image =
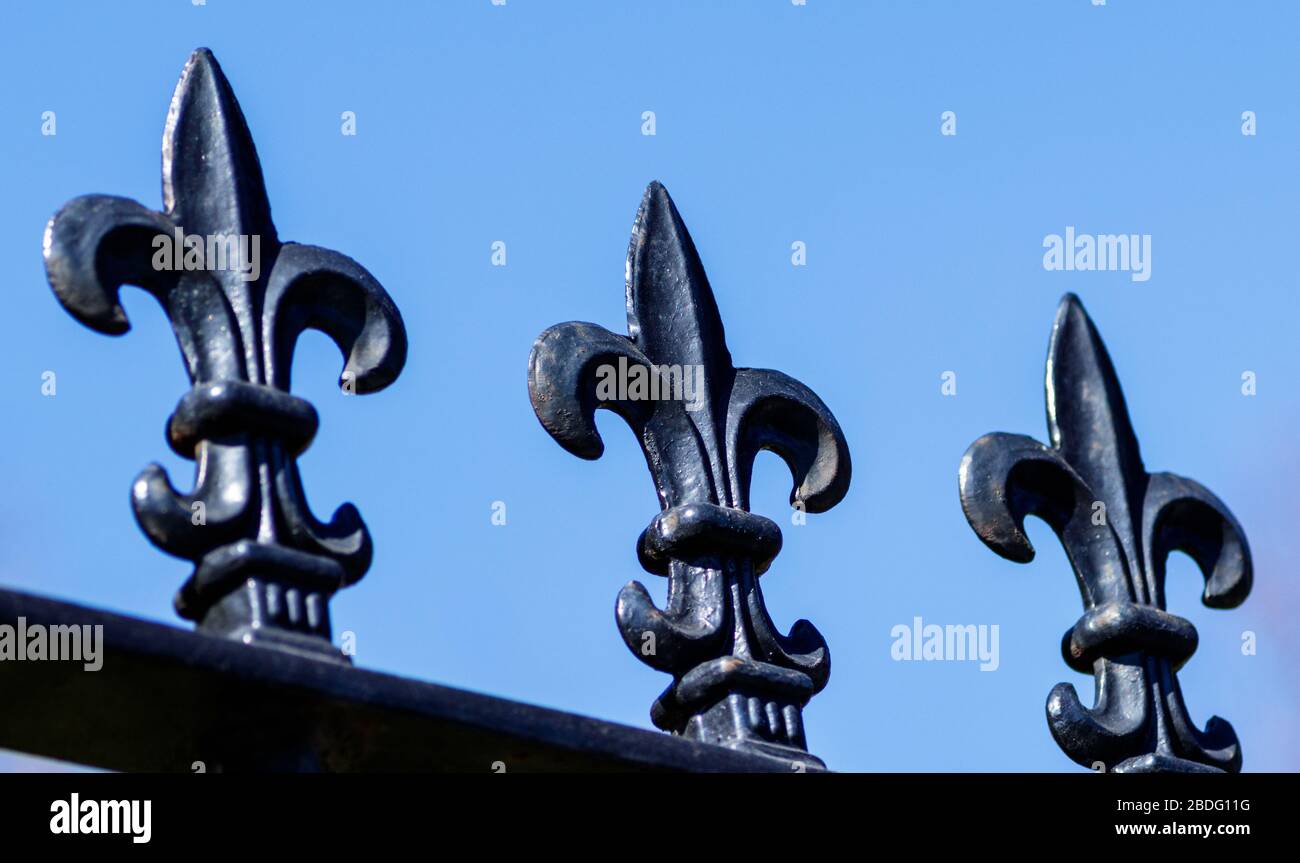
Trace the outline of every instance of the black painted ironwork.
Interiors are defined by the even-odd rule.
[[[847,494],[852,467],[844,435],[827,407],[808,387],[777,371],[734,367],[712,290],[690,235],[664,187],[651,183],[638,211],[627,261],[627,337],[586,322],[563,323],[541,333],[529,358],[529,394],[541,425],[570,453],[595,460],[604,450],[593,416],[599,407],[621,415],[638,436],[662,506],[636,544],[642,567],[668,579],[667,607],[659,609],[637,581],[622,588],[615,607],[618,630],[635,655],[673,680],[651,707],[652,722],[681,739],[315,660],[348,661],[331,645],[328,599],[366,573],[373,553],[367,528],[349,503],[322,524],[308,510],[296,462],[318,429],[315,408],[289,391],[296,339],[308,328],[330,335],[344,355],[343,392],[378,391],[396,379],[406,359],[406,335],[400,314],[382,287],[361,265],[334,251],[278,240],[255,148],[235,96],[210,51],[193,53],[172,98],[163,143],[163,211],[100,194],[74,199],[49,222],[43,245],[49,282],[63,307],[91,329],[118,336],[130,328],[118,292],[129,283],[152,293],[170,317],[192,385],[168,420],[171,448],[196,462],[195,489],[182,495],[156,463],[142,471],[131,490],[135,518],[154,545],[195,565],[175,600],[179,614],[197,622],[197,634],[0,589],[0,618],[54,626],[103,625],[110,660],[92,677],[60,663],[0,663],[1,689],[23,692],[32,709],[0,727],[0,746],[117,769],[187,770],[198,760],[217,770],[623,770],[782,770],[825,767],[807,748],[802,709],[828,682],[831,656],[823,636],[805,619],[783,636],[768,615],[759,582],[782,547],[779,525],[748,510],[753,461],[764,448],[783,458],[793,475],[792,505],[811,513],[829,510]],[[1198,646],[1195,627],[1165,610],[1165,564],[1173,550],[1189,553],[1205,575],[1204,604],[1229,609],[1247,598],[1253,573],[1245,535],[1227,508],[1202,485],[1168,473],[1146,473],[1110,357],[1081,303],[1067,294],[1057,314],[1046,367],[1050,446],[1013,434],[989,434],[973,443],[960,465],[960,501],[971,527],[994,552],[1020,563],[1034,558],[1023,520],[1036,514],[1057,532],[1075,572],[1086,610],[1061,645],[1069,667],[1096,676],[1094,707],[1084,707],[1072,685],[1058,684],[1047,700],[1048,725],[1063,750],[1080,764],[1116,771],[1238,771],[1241,750],[1231,725],[1213,716],[1203,732],[1191,723],[1175,675]],[[256,652],[235,641],[276,647]]]
[[[1026,516],[1036,515],[1051,525],[1064,547],[1081,590],[1086,613],[1063,639],[1063,658],[1073,670],[1096,675],[1095,707],[1085,708],[1072,685],[1061,683],[1050,692],[1046,707],[1051,733],[1068,756],[1080,764],[1120,772],[1239,771],[1241,750],[1231,724],[1215,716],[1201,732],[1189,718],[1175,674],[1197,647],[1197,632],[1189,621],[1165,611],[1165,567],[1168,554],[1181,550],[1194,559],[1205,577],[1204,605],[1231,609],[1245,600],[1252,583],[1251,557],[1243,530],[1223,503],[1200,484],[1173,474],[1146,472],[1113,364],[1096,329],[1077,298],[1067,294],[1058,310],[1047,357],[1046,389],[1050,447],[1025,436],[995,432],[974,442],[963,458],[958,476],[964,515],[983,542],[1000,555],[1021,564],[1033,560],[1034,550],[1023,529]]]
[[[327,524],[316,520],[306,504],[295,459],[311,442],[319,421],[312,404],[290,394],[290,373],[295,342],[305,329],[318,329],[333,339],[347,360],[340,380],[345,392],[364,393],[381,389],[397,378],[406,357],[406,337],[400,314],[380,284],[358,263],[335,251],[278,240],[254,143],[230,86],[210,51],[198,50],[188,60],[172,98],[163,139],[163,212],[156,212],[125,198],[97,195],[76,198],[59,211],[46,228],[44,251],[49,282],[63,307],[87,327],[116,336],[130,329],[117,295],[122,284],[139,285],[155,296],[169,316],[193,386],[170,417],[167,439],[176,453],[196,461],[196,486],[192,494],[177,493],[161,466],[149,465],[135,481],[131,497],[137,522],[161,550],[195,562],[194,572],[176,596],[176,611],[209,633],[342,659],[330,643],[329,597],[364,576],[373,550],[365,524],[351,503],[339,507]]]
[[[101,669],[88,674],[79,663],[0,661],[0,692],[11,694],[0,717],[0,748],[114,770],[153,772],[458,772],[485,773],[642,771],[741,772],[772,771],[771,759],[605,721],[353,666],[322,662],[295,651],[253,649],[232,640],[0,588],[0,622],[22,621],[48,629],[102,626]]]
[[[596,460],[604,449],[593,418],[597,407],[615,411],[636,431],[663,507],[638,540],[639,561],[648,572],[668,577],[668,608],[657,609],[643,586],[635,581],[622,588],[615,608],[618,627],[629,648],[647,665],[673,675],[673,682],[651,707],[654,725],[686,737],[767,755],[795,765],[822,764],[807,752],[801,709],[827,683],[831,659],[824,638],[811,623],[799,619],[788,636],[781,635],[768,616],[758,580],[781,548],[781,533],[775,522],[747,511],[753,459],[764,448],[782,456],[794,476],[791,503],[813,513],[827,510],[843,498],[850,482],[850,457],[843,434],[829,409],[803,384],[777,371],[733,367],[714,296],[691,238],[667,191],[657,181],[648,187],[634,225],[626,271],[628,337],[589,323],[571,322],[548,328],[536,341],[529,360],[529,392],[537,417],[559,444],[578,457]]]

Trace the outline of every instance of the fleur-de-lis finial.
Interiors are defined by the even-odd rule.
[[[638,435],[663,508],[639,538],[638,555],[645,570],[668,578],[668,608],[657,609],[643,586],[633,581],[621,590],[616,607],[617,624],[627,645],[641,660],[675,679],[652,706],[651,718],[658,727],[687,737],[771,756],[788,763],[821,765],[806,749],[801,709],[827,682],[831,663],[825,640],[812,624],[801,619],[785,637],[768,617],[758,580],[781,548],[781,533],[775,522],[747,511],[753,459],[764,448],[782,456],[794,476],[793,505],[818,513],[838,504],[848,489],[851,471],[848,447],[834,416],[810,389],[778,371],[733,367],[715,300],[693,243],[667,191],[657,181],[647,188],[633,230],[626,269],[628,337],[620,336],[591,323],[571,322],[548,328],[535,342],[529,361],[529,390],[533,407],[544,428],[570,453],[594,460],[604,451],[593,413],[603,407],[620,415]]]
[[[1096,675],[1095,707],[1085,708],[1072,685],[1057,684],[1046,701],[1050,732],[1067,755],[1080,764],[1120,772],[1239,771],[1241,751],[1231,724],[1213,716],[1203,732],[1190,721],[1175,674],[1198,646],[1193,624],[1164,610],[1165,559],[1175,550],[1191,555],[1205,576],[1204,605],[1230,609],[1245,600],[1252,583],[1251,558],[1244,533],[1228,509],[1201,484],[1169,473],[1146,473],[1115,371],[1099,334],[1077,298],[1067,294],[1058,309],[1048,353],[1046,385],[1050,448],[1026,436],[998,433],[979,438],[964,455],[959,472],[960,498],[967,520],[983,542],[1000,555],[1023,564],[1035,556],[1022,524],[1029,514],[1043,518],[1057,533],[1075,572],[1086,610],[1082,618],[1065,636],[1062,653],[1071,669]]]
[[[146,467],[132,486],[132,503],[137,521],[151,541],[164,551],[195,562],[195,570],[176,597],[177,612],[209,633],[341,659],[331,645],[327,602],[334,592],[359,580],[371,564],[372,542],[356,508],[341,505],[327,524],[316,520],[306,504],[295,459],[314,437],[319,418],[310,403],[289,394],[293,350],[302,331],[316,328],[334,339],[347,361],[340,380],[346,393],[381,390],[396,378],[406,359],[406,337],[400,314],[382,287],[356,262],[334,250],[278,241],[257,155],[240,107],[212,53],[202,48],[190,56],[172,98],[163,139],[163,212],[156,212],[125,198],[97,195],[75,198],[52,218],[45,232],[44,251],[48,280],[62,306],[86,327],[117,336],[130,328],[117,295],[122,284],[138,285],[153,294],[168,314],[193,385],[170,418],[167,438],[177,454],[196,460],[196,486],[192,494],[177,493],[160,465]]]

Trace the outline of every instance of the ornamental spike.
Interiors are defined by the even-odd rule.
[[[396,378],[407,355],[402,317],[380,284],[361,265],[334,251],[280,241],[273,225],[259,161],[239,104],[212,53],[202,48],[190,56],[172,100],[163,141],[163,213],[126,199],[95,194],[74,199],[57,213],[47,227],[44,248],[47,277],[57,298],[70,314],[93,329],[116,336],[130,327],[117,295],[123,284],[143,286],[167,312],[193,386],[181,399],[168,424],[168,442],[177,453],[196,462],[194,491],[178,492],[160,465],[147,466],[132,486],[132,506],[143,532],[162,550],[194,562],[194,571],[175,598],[176,611],[209,633],[343,661],[331,644],[328,602],[335,591],[360,579],[372,561],[371,537],[354,506],[342,504],[327,523],[318,521],[308,509],[295,460],[314,437],[319,418],[312,405],[288,392],[295,341],[306,328],[321,330],[335,341],[346,360],[342,380],[346,393],[378,391]]]
[[[1115,370],[1098,332],[1077,297],[1066,294],[1059,307],[1049,349],[1046,388],[1050,447],[1021,435],[994,433],[978,439],[963,457],[958,475],[962,510],[979,538],[999,555],[1024,564],[1034,556],[1022,526],[1027,515],[1038,515],[1056,531],[1079,582],[1086,613],[1062,640],[1063,657],[1071,669],[1096,676],[1095,706],[1083,706],[1073,686],[1062,682],[1051,691],[1047,704],[1048,725],[1059,746],[1077,763],[1116,772],[1237,772],[1241,765],[1240,747],[1230,723],[1213,716],[1203,732],[1190,721],[1175,674],[1197,649],[1197,632],[1190,622],[1165,610],[1165,560],[1172,551],[1186,551],[1207,579],[1203,603],[1216,608],[1233,608],[1246,598],[1252,582],[1251,558],[1244,533],[1226,506],[1200,484],[1171,474],[1145,472]]]
[[[784,636],[769,618],[758,582],[781,548],[781,532],[775,522],[747,511],[753,459],[765,448],[784,458],[794,478],[792,501],[815,513],[830,509],[847,493],[851,471],[848,448],[835,417],[809,388],[776,371],[733,367],[713,293],[685,224],[663,185],[652,183],[646,191],[633,231],[627,264],[628,336],[619,336],[594,324],[571,322],[550,328],[538,337],[529,360],[529,394],[540,423],[566,450],[585,458],[598,458],[603,448],[592,417],[597,407],[615,411],[634,429],[647,459],[662,509],[639,538],[637,554],[646,571],[668,577],[668,603],[659,610],[641,584],[632,581],[619,593],[615,617],[626,644],[645,664],[673,675],[673,681],[652,707],[651,718],[659,728],[694,739],[756,753],[789,765],[825,766],[808,752],[801,709],[828,681],[831,660],[825,640],[812,624],[801,620]]]

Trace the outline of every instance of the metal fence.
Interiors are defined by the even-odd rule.
[[[166,310],[192,384],[167,422],[168,444],[195,464],[194,491],[178,492],[159,465],[147,467],[131,486],[135,517],[151,543],[195,565],[174,601],[191,632],[10,591],[0,591],[0,620],[67,633],[89,623],[104,627],[106,656],[102,674],[82,676],[64,666],[0,663],[0,686],[22,695],[27,709],[0,722],[0,746],[106,768],[133,770],[484,770],[509,762],[511,770],[825,770],[807,747],[802,710],[830,677],[829,645],[811,622],[798,620],[786,635],[770,616],[759,585],[783,544],[777,523],[748,510],[752,463],[762,449],[778,453],[792,473],[791,504],[807,514],[827,511],[847,495],[852,475],[848,443],[831,411],[808,386],[776,370],[734,367],[711,286],[685,224],[664,187],[651,182],[638,212],[628,256],[627,336],[581,321],[555,325],[538,336],[528,363],[529,396],[540,424],[566,451],[591,460],[604,451],[593,412],[607,408],[626,420],[641,444],[661,506],[637,542],[641,565],[669,582],[665,609],[635,581],[618,592],[616,619],[621,638],[639,659],[672,679],[650,708],[660,734],[359,669],[332,642],[329,603],[334,593],[359,581],[372,563],[372,541],[357,509],[345,503],[324,523],[308,510],[296,462],[318,429],[315,408],[289,391],[295,341],[307,328],[326,332],[346,358],[339,386],[355,395],[380,390],[397,378],[405,362],[408,335],[393,300],[361,265],[339,252],[278,239],[253,141],[233,92],[211,52],[199,49],[188,61],[171,102],[164,134],[162,211],[107,194],[75,198],[46,227],[44,253],[49,282],[63,308],[89,328],[117,336],[130,327],[117,295],[122,284],[144,287]],[[1038,515],[1057,533],[1074,570],[1086,611],[1062,641],[1065,663],[1097,680],[1092,708],[1066,683],[1049,693],[1046,719],[1059,746],[1080,765],[1110,771],[1238,771],[1242,754],[1231,725],[1216,716],[1200,731],[1184,707],[1176,673],[1197,647],[1196,629],[1164,608],[1164,561],[1173,550],[1189,553],[1205,575],[1204,604],[1227,609],[1242,603],[1251,588],[1251,559],[1243,531],[1221,501],[1193,480],[1145,471],[1116,374],[1099,334],[1076,297],[1064,297],[1051,331],[1046,386],[1050,446],[1023,435],[991,433],[973,443],[958,467],[961,506],[974,532],[995,553],[1022,563],[1034,558],[1023,520]]]

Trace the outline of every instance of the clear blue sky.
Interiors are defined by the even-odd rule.
[[[546,436],[529,409],[524,369],[533,338],[551,323],[580,318],[623,331],[623,260],[634,212],[648,180],[666,183],[702,251],[737,364],[777,368],[809,384],[836,413],[853,451],[854,484],[840,507],[789,527],[788,474],[775,456],[759,458],[752,507],[784,524],[785,549],[763,581],[772,617],[784,628],[806,616],[827,636],[835,662],[829,686],[805,712],[811,747],[837,770],[1078,770],[1051,741],[1042,708],[1053,684],[1071,680],[1091,704],[1092,682],[1063,665],[1058,640],[1082,611],[1065,556],[1044,523],[1029,525],[1039,558],[1023,567],[993,556],[966,526],[957,498],[957,462],[972,439],[996,429],[1044,437],[1043,360],[1056,304],[1066,290],[1079,293],[1111,348],[1149,468],[1190,475],[1218,493],[1244,525],[1256,559],[1256,590],[1243,607],[1226,613],[1199,606],[1199,573],[1181,554],[1170,561],[1169,607],[1197,624],[1201,647],[1180,675],[1193,720],[1225,716],[1242,738],[1245,770],[1300,769],[1295,731],[1300,470],[1296,263],[1300,145],[1294,10],[1284,3],[1028,2],[600,2],[290,3],[9,3],[0,33],[0,256],[7,269],[5,351],[0,377],[6,492],[0,496],[0,584],[179,624],[169,605],[189,566],[155,550],[133,524],[127,493],[137,470],[157,459],[188,489],[193,467],[169,452],[161,430],[188,383],[170,329],[150,296],[123,291],[134,331],[116,340],[83,329],[58,306],[45,282],[39,246],[45,221],[68,198],[98,191],[160,207],[160,138],[174,82],[192,48],[211,46],[234,86],[258,145],[280,236],[337,249],[359,260],[384,284],[403,312],[412,344],[404,375],[383,394],[344,399],[334,385],[341,362],[324,335],[308,333],[296,355],[294,386],[320,410],[321,432],[300,463],[308,497],[320,518],[346,499],[359,505],[377,544],[372,572],[332,603],[336,631],[356,632],[359,665],[648,727],[648,706],[667,681],[624,648],[612,618],[618,587],[640,578],[662,602],[664,582],[639,570],[633,543],[658,507],[638,446],[617,416],[599,415],[608,452],[595,464],[572,458]],[[891,627],[920,615],[927,623],[1000,625],[1001,667],[891,661]],[[1043,270],[1042,239],[1071,225],[1081,232],[1152,234],[1152,276]],[[490,266],[493,241],[507,242],[508,266]],[[941,396],[941,373],[956,371],[958,395]],[[340,135],[341,112],[356,112],[357,136]],[[957,136],[940,135],[941,112],[956,112]],[[57,372],[57,397],[41,396],[43,371]],[[807,243],[807,266],[790,265],[792,242]],[[1241,655],[1242,631],[1257,633],[1258,655]],[[41,135],[43,111],[57,112],[57,136]],[[1240,394],[1244,370],[1257,373],[1258,395]],[[507,503],[507,526],[490,524],[494,500]],[[1258,135],[1240,134],[1245,110],[1257,112]],[[657,135],[640,134],[645,110],[657,113]]]

